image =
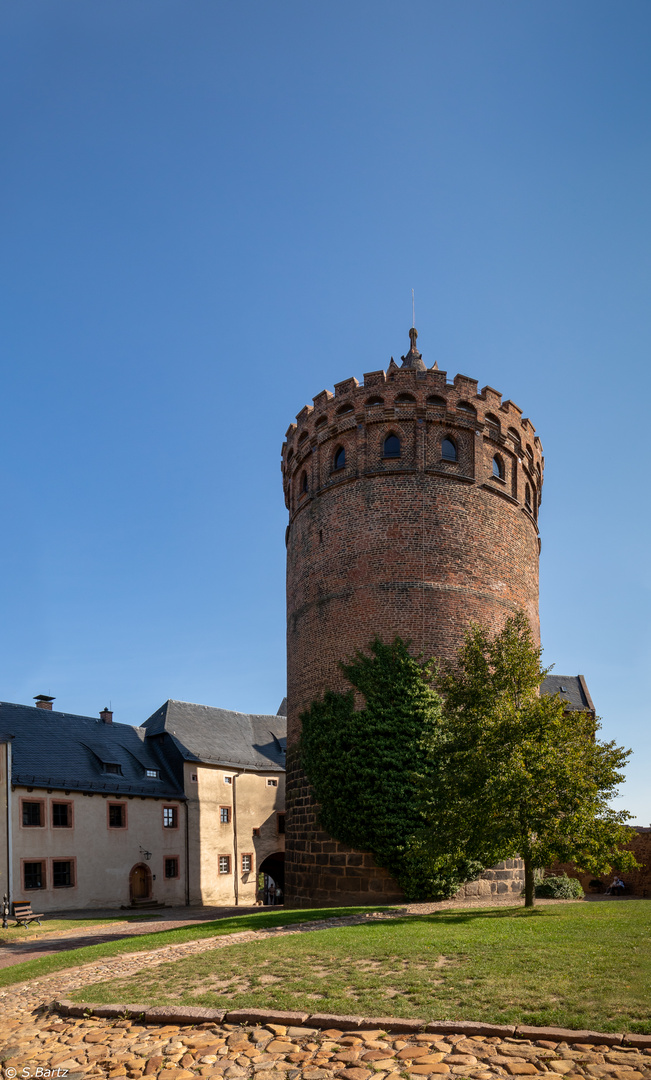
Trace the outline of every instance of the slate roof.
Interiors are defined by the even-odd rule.
[[[286,717],[281,715],[253,715],[173,700],[169,700],[143,724],[149,737],[165,733],[171,738],[185,760],[202,762],[259,771],[285,771]]]
[[[184,798],[184,794],[155,744],[146,741],[146,730],[122,724],[107,724],[99,719],[3,702],[0,706],[0,741],[10,740],[12,749],[12,782],[17,785],[118,794],[151,795],[167,798]],[[107,762],[121,766],[121,775],[107,774],[104,767]],[[146,778],[146,769],[159,770],[159,779]]]
[[[541,693],[552,695],[558,693],[569,711],[582,710],[596,712],[584,676],[580,675],[570,676],[548,675],[541,684]]]

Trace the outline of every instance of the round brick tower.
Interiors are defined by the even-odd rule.
[[[519,408],[489,386],[478,392],[477,381],[458,374],[451,383],[437,366],[427,369],[416,346],[417,331],[410,330],[411,346],[400,367],[392,359],[388,370],[365,374],[362,386],[352,377],[317,395],[288,429],[282,452],[283,485],[290,519],[287,533],[288,774],[285,898],[289,905],[393,902],[402,895],[396,882],[371,857],[337,843],[317,828],[316,808],[293,751],[300,732],[300,714],[327,689],[348,689],[338,664],[368,646],[376,634],[389,641],[397,634],[412,641],[415,653],[453,659],[471,620],[499,630],[508,614],[523,608],[539,638],[538,593],[539,538],[537,524],[544,465],[541,442]]]

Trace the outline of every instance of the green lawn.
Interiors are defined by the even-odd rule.
[[[12,922],[6,931],[0,928],[0,945],[7,942],[11,943],[28,940],[36,935],[100,925],[111,926],[112,923],[143,921],[143,916],[124,916],[76,919],[70,918],[51,919],[45,916],[41,926],[34,922],[27,927],[22,925],[18,926]],[[13,920],[13,916],[8,917]]]
[[[386,909],[374,907],[342,907],[336,908],[268,911],[226,918],[189,926],[119,939],[114,941],[73,949],[32,960],[0,970],[0,987],[44,976],[57,971],[127,952],[131,953],[218,935],[318,919],[338,917]],[[66,920],[68,927],[72,923]]]
[[[558,904],[527,911],[522,908],[446,910],[430,915],[318,931],[285,938],[241,944],[148,969],[135,976],[92,985],[75,995],[78,1001],[114,1003],[187,1004],[217,1007],[261,1007],[431,1019],[470,1019],[506,1023],[512,1022],[614,1031],[651,1032],[651,904],[642,900],[616,904]]]

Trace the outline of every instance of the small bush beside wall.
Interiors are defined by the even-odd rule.
[[[535,894],[537,898],[567,899],[580,898],[584,896],[583,888],[577,879],[568,877],[565,873],[561,875],[547,877],[535,887]]]

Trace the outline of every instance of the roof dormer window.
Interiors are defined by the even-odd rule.
[[[104,771],[107,773],[117,775],[122,775],[122,767],[119,763],[109,762],[104,762]]]
[[[145,777],[153,779],[160,779],[160,770],[156,769],[147,768],[145,771]]]

